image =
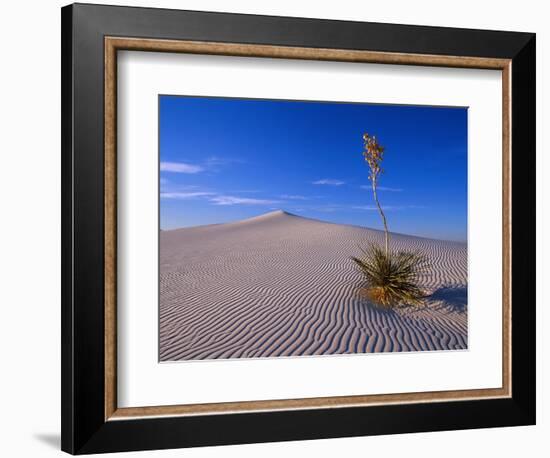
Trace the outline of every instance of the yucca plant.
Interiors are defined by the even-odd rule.
[[[375,245],[370,245],[367,250],[361,249],[363,256],[351,258],[356,264],[364,276],[367,285],[365,292],[368,299],[384,307],[389,308],[404,305],[421,305],[426,296],[417,283],[419,274],[423,272],[427,264],[426,258],[420,252],[388,252]]]
[[[420,305],[426,297],[417,284],[418,275],[426,266],[426,259],[420,252],[391,252],[389,245],[389,231],[386,217],[378,198],[377,189],[379,177],[383,170],[381,166],[384,156],[385,148],[377,141],[376,137],[365,133],[363,137],[364,146],[363,157],[370,169],[369,180],[371,181],[373,196],[384,227],[384,249],[372,244],[367,250],[362,250],[363,254],[362,258],[352,257],[353,261],[357,264],[364,276],[367,284],[366,293],[368,299],[384,307],[393,307],[401,305]]]

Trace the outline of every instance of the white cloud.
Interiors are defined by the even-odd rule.
[[[378,185],[377,190],[383,191],[394,192],[401,192],[404,191],[400,188],[395,188],[380,186],[379,187]]]
[[[161,192],[160,196],[164,199],[190,199],[202,197],[214,195],[210,192]]]
[[[218,205],[269,205],[278,203],[280,202],[276,200],[260,199],[247,198],[231,196],[223,195],[219,195],[209,199],[213,204]]]
[[[387,187],[381,186],[377,186],[377,190],[379,191],[394,192],[402,192],[403,190],[404,189],[398,188]],[[371,185],[363,185],[359,187],[362,189],[369,190],[373,189]]]
[[[309,198],[305,196],[299,195],[288,195],[284,194],[279,197],[283,199],[296,200],[309,200]]]
[[[325,185],[336,186],[340,186],[345,184],[345,182],[340,180],[334,179],[321,179],[314,182],[312,182],[312,184],[317,185]]]
[[[160,171],[169,172],[191,174],[202,172],[204,169],[202,166],[185,163],[179,162],[160,162]]]

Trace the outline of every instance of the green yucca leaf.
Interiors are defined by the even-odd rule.
[[[407,305],[421,305],[426,296],[422,290],[417,284],[418,276],[428,268],[427,258],[418,252],[388,252],[375,245],[370,245],[367,249],[359,248],[362,253],[362,257],[350,257],[365,277],[368,294],[373,301],[385,307],[391,307]]]

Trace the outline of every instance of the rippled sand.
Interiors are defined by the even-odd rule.
[[[465,244],[393,234],[390,241],[394,249],[420,250],[431,260],[431,269],[419,282],[432,296],[423,308],[407,308],[395,311],[380,309],[366,302],[359,293],[363,278],[349,257],[359,253],[358,245],[364,246],[369,242],[383,243],[383,232],[359,227],[322,222],[278,211],[239,222],[160,232],[160,361],[342,354],[356,353],[467,349],[467,249]]]

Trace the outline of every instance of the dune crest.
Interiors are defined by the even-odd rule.
[[[349,256],[358,254],[358,247],[370,242],[383,244],[383,232],[354,226],[340,225],[302,217],[279,210],[238,222],[166,231],[160,233],[160,361],[363,353],[397,351],[448,350],[467,348],[467,244],[392,234],[391,242],[394,249],[420,250],[429,257],[433,269],[420,279],[421,286],[434,295],[425,308],[394,311],[382,310],[365,302],[358,293],[363,280]]]

